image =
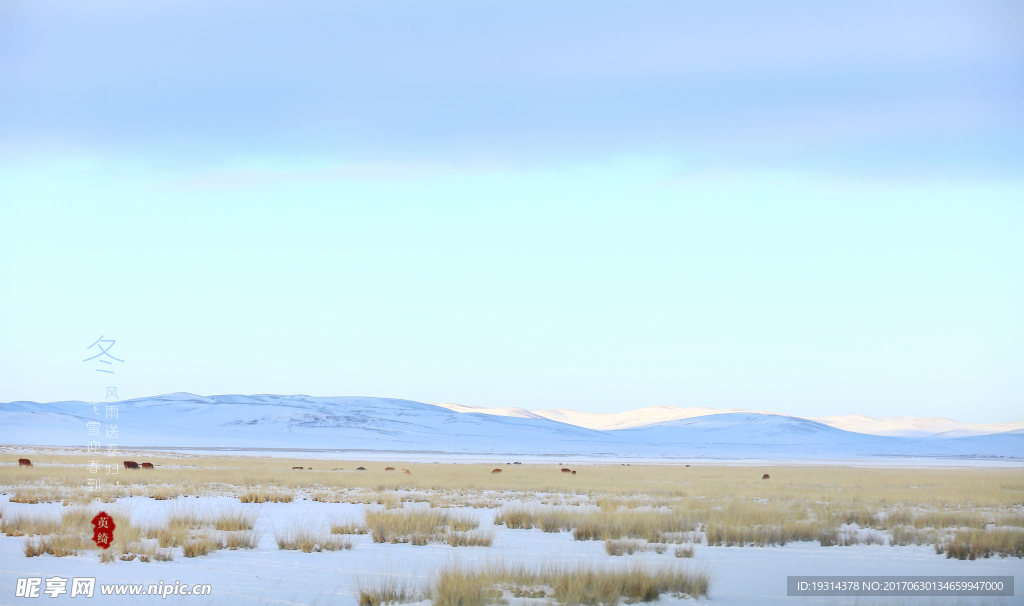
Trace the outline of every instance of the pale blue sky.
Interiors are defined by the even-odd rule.
[[[839,414],[946,416],[969,421],[1020,420],[1024,396],[1024,18],[1020,3],[635,3],[159,2],[10,2],[0,6],[0,400],[102,399],[105,385],[117,384],[122,398],[172,391],[384,396],[488,406],[566,407],[605,412],[655,405],[763,408],[808,416]],[[110,378],[81,361],[100,334],[118,341],[114,351],[126,360]]]

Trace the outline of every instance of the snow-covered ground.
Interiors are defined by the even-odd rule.
[[[226,506],[258,510],[263,539],[256,551],[219,551],[204,557],[185,559],[180,554],[171,562],[120,561],[101,565],[96,555],[56,558],[49,556],[26,558],[22,552],[22,539],[0,535],[0,604],[35,603],[79,603],[80,599],[13,598],[18,577],[96,577],[98,583],[210,583],[213,587],[212,597],[96,597],[97,604],[326,604],[355,605],[355,580],[389,573],[426,582],[439,567],[454,561],[470,565],[501,561],[540,564],[554,562],[625,566],[638,560],[709,570],[713,579],[711,594],[698,602],[725,606],[819,604],[1024,604],[1020,589],[1015,597],[972,599],[963,598],[798,598],[785,596],[787,575],[1016,575],[1019,579],[1024,566],[1018,558],[959,561],[936,555],[931,547],[893,547],[877,545],[821,547],[816,543],[795,543],[780,547],[709,547],[698,544],[694,559],[676,559],[670,550],[663,554],[647,553],[618,557],[607,556],[600,541],[574,541],[570,533],[545,533],[539,530],[512,530],[492,525],[494,509],[465,509],[480,519],[482,529],[496,532],[493,547],[452,547],[445,545],[374,544],[367,535],[355,535],[353,550],[310,554],[277,549],[272,530],[288,528],[296,521],[361,521],[364,505],[334,504],[300,500],[292,503],[239,504],[237,499],[222,496],[185,499],[196,508],[214,510]],[[131,497],[118,503],[131,508],[135,522],[160,521],[174,502]],[[61,505],[28,505],[8,504],[6,513],[60,511]],[[695,603],[665,595],[661,604]]]

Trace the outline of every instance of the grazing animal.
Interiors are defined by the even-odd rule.
[[[19,459],[19,466],[24,466],[31,467],[33,466],[30,460],[28,459],[22,458],[24,459]]]
[[[563,468],[562,467],[561,472],[565,473],[569,473],[572,471],[568,468]]]
[[[520,465],[523,463],[519,462],[515,462],[512,464],[516,465]]]
[[[361,467],[357,467],[356,470],[361,471],[366,471],[366,469],[367,468],[359,466]]]
[[[502,473],[502,469],[498,468],[494,468],[491,473],[494,474],[498,474]]]
[[[137,470],[140,469],[139,464],[133,461],[124,461],[123,463],[125,468],[128,469],[133,469]]]
[[[141,468],[143,469],[147,469],[151,470],[155,468],[153,464],[148,462],[145,462],[141,464]]]
[[[407,469],[403,469],[402,472],[404,474],[411,475],[411,471]]]
[[[302,470],[305,468],[301,466],[297,466],[292,468],[294,470]]]
[[[571,473],[572,475],[576,475],[577,472],[574,470],[572,470]]]
[[[765,474],[762,476],[762,480],[768,480],[770,479],[770,475],[769,474]]]
[[[389,471],[395,471],[395,468],[393,467],[386,467],[384,471],[386,472]]]
[[[687,464],[687,465],[684,466],[687,467],[687,468],[691,466]]]

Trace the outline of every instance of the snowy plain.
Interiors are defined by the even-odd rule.
[[[257,395],[199,396],[182,393],[118,401],[119,445],[136,453],[181,451],[290,456],[300,452],[304,458],[468,462],[638,462],[732,464],[969,467],[1024,467],[1024,431],[1009,423],[986,428],[932,419],[802,418],[757,411],[659,407],[604,417],[576,411],[486,410],[382,398]],[[624,567],[632,562],[665,563],[710,571],[713,581],[711,592],[698,603],[729,605],[764,604],[1024,604],[1024,592],[1009,598],[801,598],[785,596],[787,575],[1017,575],[1019,581],[1024,565],[1018,557],[960,561],[936,554],[931,546],[864,545],[821,547],[816,542],[770,547],[711,547],[698,543],[694,559],[676,559],[671,551],[615,557],[606,555],[602,541],[577,541],[569,534],[493,527],[494,509],[465,509],[496,535],[492,547],[453,547],[446,545],[374,544],[367,535],[354,535],[352,551],[309,553],[278,550],[273,533],[300,520],[328,523],[361,521],[364,505],[307,501],[300,495],[291,503],[240,504],[236,498],[207,496],[186,499],[191,506],[213,511],[226,506],[258,510],[262,539],[257,550],[219,551],[195,559],[178,556],[171,562],[98,562],[96,555],[25,558],[22,538],[0,536],[0,605],[34,602],[12,597],[17,579],[34,576],[95,576],[98,583],[210,583],[213,597],[126,596],[95,599],[96,603],[137,604],[355,604],[356,579],[392,573],[427,583],[438,568],[454,561],[469,565],[500,561],[533,564],[582,562]],[[0,442],[8,456],[56,447],[79,452],[88,439],[85,429],[110,402],[13,402],[0,405]],[[174,502],[132,496],[117,503],[131,509],[135,522],[160,521]],[[8,503],[8,496],[0,496],[8,515],[61,509],[61,505]],[[659,602],[669,605],[695,602],[665,595]],[[65,596],[46,603],[79,603]]]
[[[295,520],[322,522],[360,522],[365,505],[298,500],[292,503],[239,504],[237,499],[226,497],[184,498],[192,506],[213,511],[227,506],[258,510],[263,538],[257,550],[218,551],[204,557],[184,558],[179,554],[172,562],[119,561],[101,565],[94,552],[86,556],[26,558],[21,550],[22,538],[0,536],[0,604],[35,603],[77,603],[84,600],[67,598],[15,599],[12,594],[18,577],[96,577],[98,583],[210,583],[213,587],[212,596],[124,596],[93,599],[94,603],[131,604],[308,604],[356,606],[356,581],[387,573],[426,583],[438,568],[454,561],[469,566],[501,561],[531,564],[557,563],[626,566],[633,562],[662,563],[710,571],[713,581],[710,596],[697,600],[662,596],[658,603],[667,605],[696,603],[723,606],[817,604],[1024,604],[1024,595],[993,598],[805,598],[785,596],[787,575],[1016,575],[1019,580],[1024,567],[1019,558],[994,558],[965,561],[947,559],[928,546],[857,545],[845,547],[821,547],[816,543],[793,543],[778,547],[709,547],[698,543],[693,559],[676,559],[670,550],[664,554],[646,553],[615,557],[605,554],[602,541],[574,541],[570,532],[546,533],[539,530],[514,530],[492,525],[495,509],[459,509],[479,518],[482,529],[496,532],[493,547],[452,547],[445,545],[374,544],[368,535],[355,535],[352,551],[305,553],[277,549],[272,530],[288,528]],[[157,522],[176,502],[134,497],[119,500],[118,505],[131,508],[133,519]],[[9,503],[8,513],[58,511],[62,506]]]

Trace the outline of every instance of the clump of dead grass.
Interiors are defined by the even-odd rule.
[[[389,574],[385,574],[369,578],[357,577],[355,581],[359,606],[382,606],[388,604],[393,604],[415,602],[423,600],[426,593],[413,581],[407,578]]]
[[[987,558],[996,555],[1003,557],[1012,556],[1024,559],[1024,531],[1015,529],[1004,530],[995,529],[993,530],[970,530],[957,532],[953,537],[940,544],[935,544],[936,552],[940,554],[945,553],[947,558],[954,558],[962,560],[974,560],[978,558]]]
[[[358,535],[367,534],[370,530],[365,526],[352,523],[335,523],[331,525],[331,534]]]
[[[395,509],[397,510],[372,511],[368,510],[364,512],[365,524],[375,543],[410,543],[414,545],[423,545],[433,542],[447,542],[454,545],[490,545],[492,537],[486,533],[472,534],[468,532],[479,527],[479,520],[473,515],[446,510],[426,509]]]
[[[652,543],[641,540],[627,539],[625,540],[610,540],[605,542],[605,550],[608,555],[614,556],[631,555],[638,552],[654,552],[660,554],[665,552],[668,546],[663,543]]]
[[[182,544],[183,556],[187,558],[193,558],[207,555],[211,552],[215,551],[224,547],[219,539],[210,535],[203,534],[186,539]]]
[[[328,551],[349,550],[353,547],[352,540],[341,537],[333,536],[309,523],[297,523],[288,529],[280,532],[275,531],[274,537],[279,549],[284,550],[296,550],[308,553]]]
[[[241,503],[263,503],[267,502],[282,503],[288,503],[293,501],[294,497],[292,493],[258,487],[256,488],[249,488],[241,492],[238,497]]]
[[[212,517],[212,524],[217,530],[226,531],[235,531],[252,530],[255,526],[258,516],[258,512],[254,510],[226,509],[219,512]]]
[[[625,568],[602,567],[583,565],[569,566],[549,565],[532,569],[521,566],[494,565],[476,569],[449,564],[439,571],[431,591],[434,606],[482,606],[499,600],[506,591],[516,596],[542,597],[553,598],[563,605],[587,605],[612,604],[653,601],[665,593],[680,596],[701,597],[707,595],[711,584],[709,574],[701,571],[696,572],[668,565],[652,567],[639,564]]]

